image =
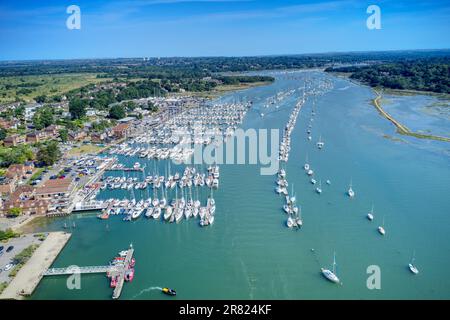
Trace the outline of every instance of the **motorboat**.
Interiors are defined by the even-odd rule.
[[[167,294],[165,295],[176,296],[176,291],[173,289],[171,289],[166,287],[161,289],[162,293]]]

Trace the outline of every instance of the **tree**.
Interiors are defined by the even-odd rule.
[[[25,161],[33,159],[34,155],[32,151],[30,145],[22,144],[15,147],[8,148],[0,147],[0,166],[7,167],[12,164],[23,164]]]
[[[17,107],[14,110],[14,116],[17,118],[23,118],[25,115],[25,106],[23,105],[21,105]]]
[[[36,112],[33,117],[33,124],[37,130],[40,130],[54,124],[54,119],[53,112],[50,107],[43,107]]]
[[[87,102],[77,97],[75,98],[69,102],[69,112],[71,113],[72,119],[79,119],[85,116],[86,114],[86,108]]]
[[[40,95],[36,97],[35,96],[35,101],[38,103],[45,103],[47,100],[47,96],[45,95]]]
[[[67,142],[68,140],[68,129],[66,128],[64,128],[59,130],[59,136],[62,142]]]
[[[6,138],[7,134],[7,130],[3,128],[0,128],[0,141],[2,141]]]
[[[126,111],[123,105],[118,104],[111,107],[111,108],[109,112],[109,117],[113,119],[121,119],[125,117],[126,115]]]
[[[127,111],[133,111],[137,106],[137,104],[136,103],[132,101],[128,101],[123,104]]]
[[[56,141],[50,141],[45,144],[41,145],[37,153],[37,160],[48,166],[54,164],[61,156],[61,152],[59,149],[58,142]]]
[[[22,210],[21,208],[13,207],[8,210],[7,216],[10,217],[17,217],[22,214]]]
[[[0,230],[0,241],[6,240],[10,238],[15,237],[18,235],[12,231],[13,230],[9,228],[5,230]]]

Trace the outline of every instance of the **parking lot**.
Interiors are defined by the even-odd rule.
[[[13,268],[7,271],[4,270],[5,266],[11,262],[15,255],[19,254],[23,250],[32,244],[40,244],[41,242],[38,237],[35,236],[35,234],[27,234],[21,236],[17,238],[10,239],[6,242],[0,242],[0,246],[4,247],[2,251],[3,252],[0,256],[0,283],[4,282],[8,282],[11,280],[8,276]],[[9,252],[6,252],[7,248],[11,246],[15,247]]]

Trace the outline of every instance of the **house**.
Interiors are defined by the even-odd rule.
[[[44,129],[45,134],[48,139],[57,138],[59,135],[59,126],[55,125],[50,125]]]
[[[99,132],[95,132],[91,134],[91,141],[95,143],[100,143],[106,141],[108,138],[109,137],[108,132],[104,132],[98,133]]]
[[[62,179],[56,179],[47,181],[42,185],[36,188],[35,193],[35,199],[45,199],[50,200],[61,199],[70,197],[75,189],[75,185],[72,179],[68,178]]]
[[[16,185],[17,178],[12,179],[7,177],[0,177],[0,194],[3,195],[9,195],[14,192]]]
[[[10,209],[15,208],[20,208],[23,214],[36,214],[43,215],[47,214],[51,207],[50,201],[43,199],[35,199],[35,189],[28,185],[24,185],[17,188],[11,195],[8,199],[4,201],[0,209],[1,213],[7,215]]]
[[[114,137],[119,139],[124,138],[128,137],[127,136],[130,132],[130,124],[128,123],[121,123],[112,128],[113,135]]]
[[[126,118],[119,119],[118,122],[121,123],[129,123],[136,119],[135,117],[124,117]]]
[[[4,119],[0,119],[0,128],[7,129],[17,129],[18,126],[20,122],[19,121],[15,119],[13,120],[9,120],[9,121]]]
[[[34,131],[36,132],[31,132],[26,135],[26,142],[29,143],[36,143],[40,141],[45,140],[45,135],[43,132],[39,131]]]
[[[97,110],[92,108],[88,108],[87,110],[86,108],[86,116],[90,117],[93,116],[97,115]]]
[[[22,143],[25,143],[26,139],[25,136],[16,134],[14,134],[5,138],[4,143],[5,146],[8,147],[16,146]]]
[[[86,132],[80,130],[78,131],[73,131],[69,132],[69,139],[73,141],[80,141],[84,139],[87,135]]]
[[[26,175],[27,170],[24,164],[13,164],[9,166],[5,175],[6,177],[11,178],[19,178]]]

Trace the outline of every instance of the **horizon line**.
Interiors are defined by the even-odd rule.
[[[321,52],[299,53],[273,54],[247,55],[202,55],[182,56],[184,55],[176,56],[151,56],[117,57],[99,57],[67,58],[46,58],[24,59],[0,59],[0,63],[28,62],[51,61],[65,61],[88,60],[124,60],[141,59],[145,58],[150,59],[196,58],[243,58],[266,57],[274,57],[297,56],[336,54],[356,54],[384,52],[392,52],[425,51],[450,51],[450,48],[437,48],[433,49],[427,48],[417,48],[415,49],[400,49],[378,50],[362,50],[340,51],[325,51]]]

